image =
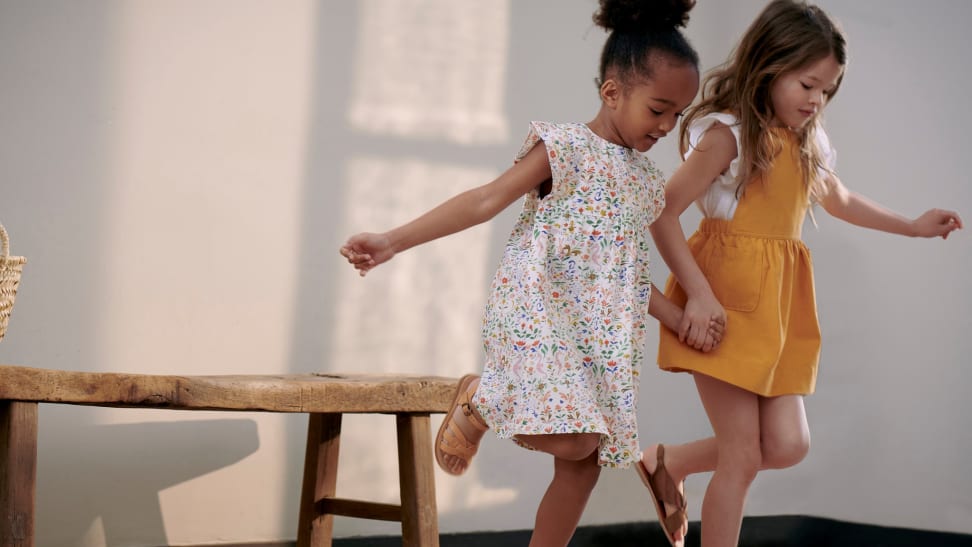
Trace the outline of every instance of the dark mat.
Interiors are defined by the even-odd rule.
[[[972,547],[972,535],[858,524],[815,517],[795,516],[765,516],[744,518],[739,547]],[[570,547],[669,547],[657,521],[580,527],[570,543]],[[444,534],[440,536],[440,547],[466,547],[527,546],[530,534],[528,530],[515,531]],[[362,537],[334,539],[333,547],[397,547],[401,545],[401,537]],[[699,547],[699,522],[691,522],[686,547]]]

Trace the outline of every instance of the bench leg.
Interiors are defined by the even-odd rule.
[[[7,547],[34,547],[34,517],[37,447],[38,406],[36,402],[5,401],[0,401],[0,545]]]
[[[403,547],[439,547],[439,542],[435,490],[431,431],[429,414],[397,414],[398,451],[402,516],[402,529]]]
[[[336,492],[336,485],[342,415],[329,413],[312,413],[309,417],[308,435],[305,456],[303,482],[300,502],[297,547],[328,547],[332,546],[333,515],[321,513],[317,502],[326,497],[333,497]]]

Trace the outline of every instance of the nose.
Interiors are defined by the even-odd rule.
[[[658,130],[663,138],[666,135],[676,126],[677,122],[677,116],[673,115],[664,117],[662,121],[659,123]]]
[[[811,104],[812,104],[818,107],[823,105],[825,100],[825,95],[823,91],[817,91],[812,94],[811,99]]]

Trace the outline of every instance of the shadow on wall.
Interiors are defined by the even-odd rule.
[[[253,420],[235,419],[96,425],[85,424],[84,412],[72,407],[42,407],[41,432],[47,422],[57,421],[66,431],[55,437],[44,436],[39,446],[39,466],[45,470],[38,475],[38,490],[59,493],[38,500],[36,528],[38,545],[55,545],[67,540],[78,544],[100,520],[105,545],[141,544],[168,544],[160,501],[160,491],[236,463],[257,451],[259,444],[256,424]],[[104,454],[107,446],[125,447],[122,458]],[[226,502],[233,503],[234,497],[231,492],[223,492]],[[200,515],[205,515],[205,508],[200,508]]]
[[[455,377],[481,368],[480,320],[490,273],[507,231],[487,225],[406,252],[361,280],[337,255],[337,249],[353,232],[385,230],[406,221],[460,191],[488,182],[512,161],[516,145],[510,142],[507,79],[512,3],[507,1],[482,4],[449,0],[393,2],[374,0],[351,3],[329,3],[317,13],[313,103],[314,120],[310,127],[300,229],[300,261],[290,368],[292,372],[317,371],[432,374]],[[364,415],[350,418],[343,430],[338,495],[397,502],[397,464],[393,451],[373,449],[378,438],[386,447],[395,441],[394,421]],[[439,474],[438,499],[442,515],[482,500],[487,495],[477,483],[473,494]],[[335,522],[336,535],[395,533],[398,526],[338,518]],[[296,459],[306,432],[294,430],[289,443]],[[505,489],[498,495],[507,501],[512,494]],[[363,482],[360,477],[385,477]]]
[[[97,3],[83,5],[67,0],[0,9],[0,60],[5,82],[0,88],[0,104],[4,105],[0,154],[0,178],[2,185],[0,216],[10,235],[12,253],[28,258],[8,331],[0,350],[0,362],[78,370],[98,370],[100,360],[96,346],[98,322],[93,320],[103,296],[101,280],[108,190],[102,186],[109,172],[110,138],[102,121],[110,116],[110,90],[106,49],[111,40],[111,25]],[[50,35],[72,35],[71,50],[61,50],[46,40]],[[64,89],[71,89],[71,100],[63,100]],[[37,112],[38,103],[46,106],[43,115]],[[23,55],[24,50],[34,52],[32,57]]]
[[[0,91],[3,114],[0,151],[0,218],[11,235],[11,251],[28,258],[7,335],[0,346],[0,363],[75,370],[98,370],[104,363],[97,344],[99,322],[94,319],[103,307],[103,270],[110,190],[106,185],[109,180],[112,148],[110,120],[113,102],[111,45],[116,39],[110,3],[56,0],[49,2],[0,5],[0,67],[5,79]],[[91,438],[101,429],[91,424],[89,413],[79,412],[40,425],[39,442],[45,444],[38,466],[38,479],[55,482],[58,496],[45,496],[39,487],[37,499],[41,520],[35,524],[39,535],[52,528],[75,527],[79,538],[101,510],[94,508],[84,523],[67,522],[106,488],[95,469],[77,465],[77,459],[65,455],[77,453],[80,458],[99,443]],[[106,460],[88,452],[93,465]],[[151,528],[161,529],[161,521],[157,516]],[[52,465],[63,466],[55,474],[48,471]],[[52,36],[71,37],[52,41]],[[48,504],[57,510],[46,511]]]

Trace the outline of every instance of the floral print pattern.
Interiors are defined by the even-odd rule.
[[[492,284],[483,322],[486,361],[476,399],[477,408],[500,439],[526,434],[600,433],[599,462],[603,466],[626,467],[640,456],[637,434],[637,399],[650,292],[648,227],[664,207],[664,177],[645,155],[598,137],[584,124],[554,124],[534,121],[517,161],[541,141],[545,144],[552,173],[551,193],[541,198],[536,190],[527,195]]]

